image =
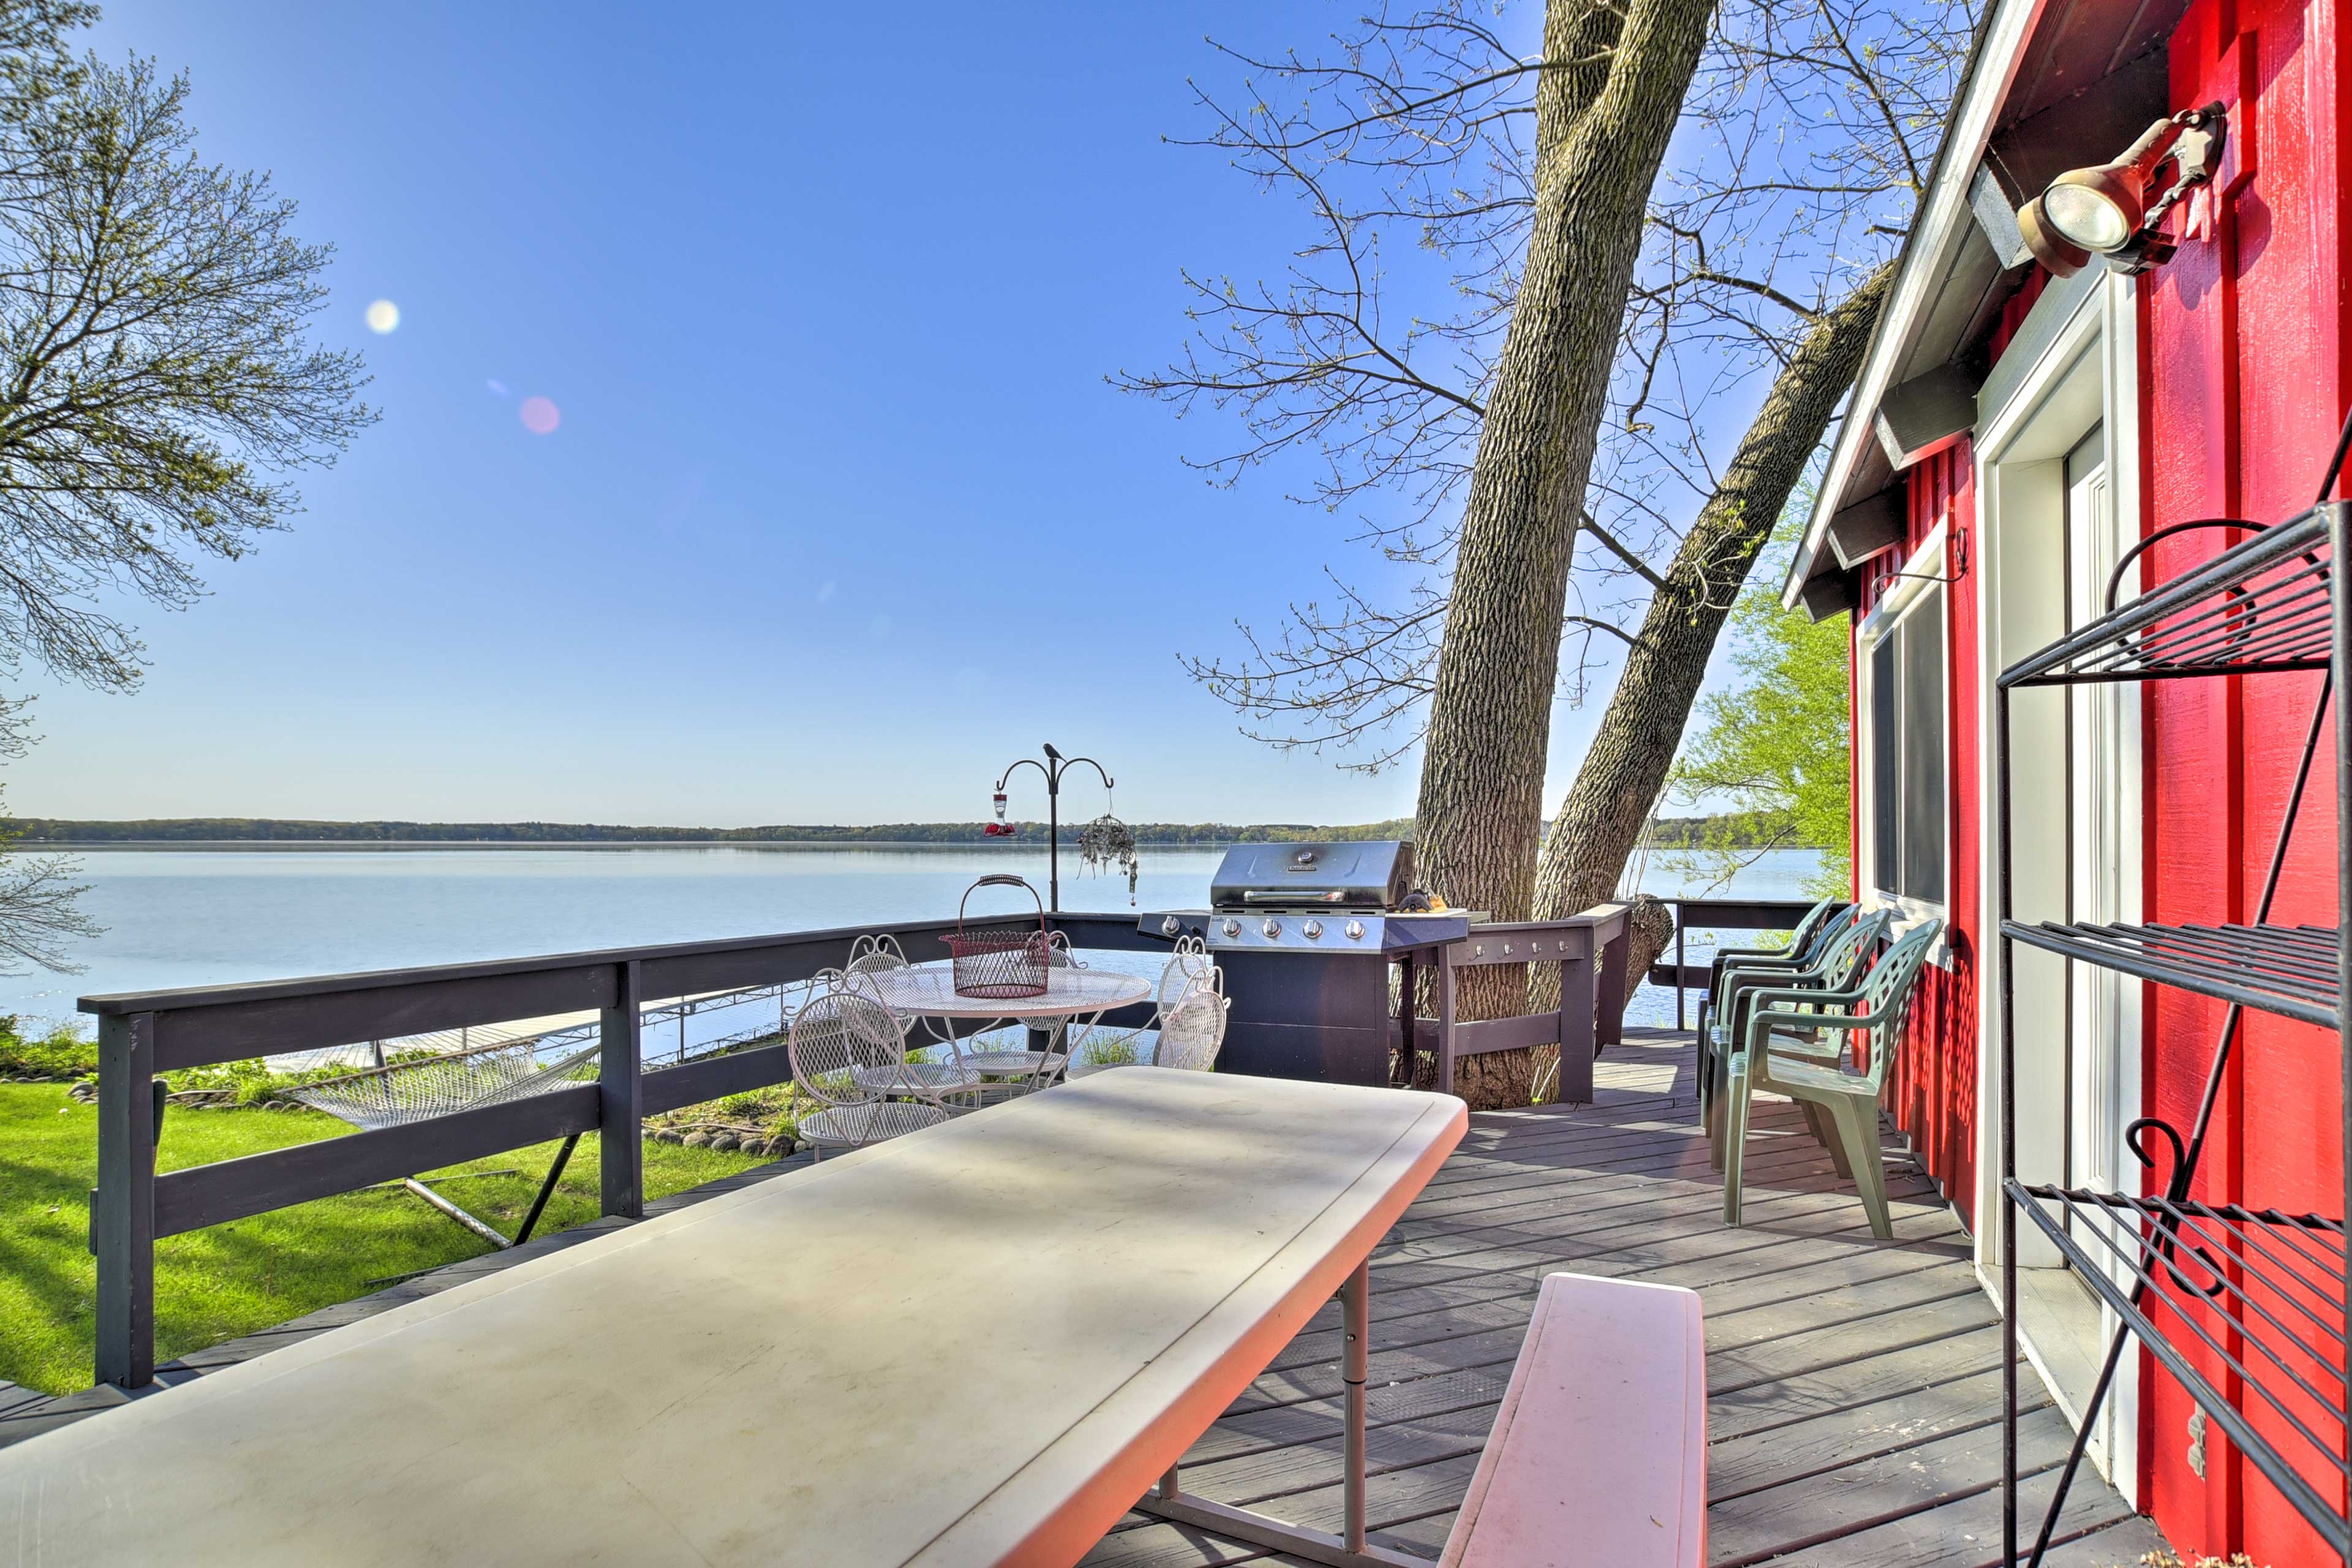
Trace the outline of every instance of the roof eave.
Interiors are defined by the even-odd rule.
[[[1867,444],[1876,439],[1869,414],[1885,395],[1956,242],[1964,238],[1975,220],[1969,203],[1969,187],[2032,32],[2049,0],[1999,0],[1979,29],[1945,135],[1932,166],[1927,195],[1901,248],[1894,289],[1874,332],[1803,535],[1782,587],[1783,609],[1798,609],[1804,585],[1821,565],[1831,518],[1846,503],[1845,491]]]

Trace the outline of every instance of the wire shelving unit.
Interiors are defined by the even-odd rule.
[[[2352,665],[2352,613],[2335,572],[2352,518],[2352,503],[2327,502],[2275,527],[2229,520],[2174,525],[2148,536],[2117,566],[2108,603],[2132,558],[2159,539],[2194,528],[2227,528],[2252,534],[2202,564],[2011,666],[1997,679],[1999,891],[2002,951],[2000,1052],[2004,1395],[2004,1561],[2041,1563],[2125,1348],[2137,1341],[2238,1451],[2352,1567],[2347,1495],[2352,1485],[2352,1383],[2347,1375],[2347,1325],[2352,1297],[2344,1214],[2352,1211],[2352,1161],[2347,1161],[2342,1206],[2332,1215],[2204,1203],[2190,1197],[2225,1071],[2248,1009],[2336,1031],[2340,1082],[2352,1086],[2352,952],[2341,915],[2352,894],[2352,734],[2338,724],[2333,744],[2338,926],[2271,924],[2269,915],[2338,682]],[[2257,910],[2251,923],[2125,924],[2021,921],[2012,917],[2011,698],[2022,689],[2325,671]],[[2125,1131],[2129,1150],[2151,1173],[2168,1166],[2159,1196],[2020,1181],[2017,1158],[2014,958],[2020,945],[2228,1003],[2198,1111],[2187,1133],[2159,1117],[2138,1117]],[[2019,1533],[2019,1243],[2021,1225],[2031,1225],[2116,1316],[2120,1324],[2030,1552],[2021,1557]],[[2337,1152],[2352,1147],[2352,1092],[2345,1092]]]

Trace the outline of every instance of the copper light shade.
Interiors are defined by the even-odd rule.
[[[2226,125],[2222,107],[2217,103],[2154,122],[2116,162],[2066,172],[2019,213],[2019,226],[2031,255],[2056,277],[2068,277],[2080,270],[2096,254],[2119,271],[2139,272],[2169,258],[2174,246],[2159,233],[2164,216],[2190,189],[2210,180],[2219,164]],[[2177,166],[2175,182],[2152,209],[2147,200],[2153,175],[2168,161]]]

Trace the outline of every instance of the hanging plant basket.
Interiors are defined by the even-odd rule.
[[[1131,908],[1136,901],[1139,868],[1137,843],[1130,826],[1108,812],[1081,827],[1078,837],[1078,847],[1082,868],[1089,872],[1108,872],[1115,867],[1124,870],[1129,884]]]

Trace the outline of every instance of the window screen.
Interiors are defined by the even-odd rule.
[[[1903,620],[1898,629],[1902,642],[1904,847],[1902,893],[1934,904],[1944,902],[1946,790],[1944,754],[1946,722],[1943,594],[1930,593]]]
[[[1874,864],[1879,884],[1885,888],[1901,864],[1901,777],[1898,714],[1897,635],[1890,632],[1873,647],[1870,657],[1872,750],[1874,849]]]
[[[1869,648],[1870,763],[1872,773],[1874,880],[1877,890],[1935,904],[1944,903],[1948,799],[1946,730],[1948,722],[1943,594],[1939,588],[1921,595]]]

